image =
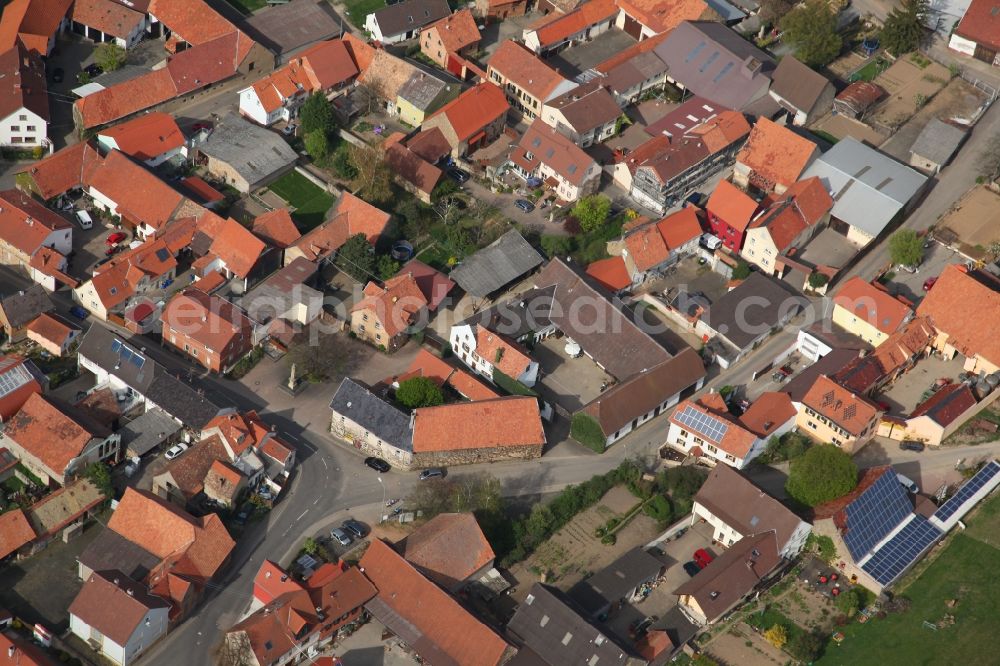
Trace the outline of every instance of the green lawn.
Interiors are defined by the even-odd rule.
[[[266,0],[227,0],[228,3],[245,15],[247,15],[266,6],[267,4]]]
[[[996,629],[997,618],[1000,614],[1000,578],[995,574],[1000,568],[1000,539],[997,528],[1000,523],[1000,496],[993,498],[972,520],[967,531],[955,535],[943,553],[906,588],[895,592],[912,600],[912,607],[905,613],[888,615],[885,619],[874,619],[863,625],[855,623],[844,628],[845,639],[839,646],[831,642],[819,664],[861,666],[868,664],[880,666],[891,664],[921,665],[998,663],[1000,652],[1000,633]],[[942,626],[936,630],[925,628],[924,621],[937,625],[947,614],[954,616],[954,624]],[[948,600],[958,600],[952,608],[945,605]]]
[[[270,189],[287,202],[294,210],[291,214],[299,229],[303,233],[317,226],[324,221],[327,213],[334,201],[332,196],[295,171],[291,171],[270,185]]]
[[[384,0],[345,0],[349,20],[356,26],[360,28],[364,28],[365,19],[367,15],[387,5]]]
[[[888,67],[890,63],[881,57],[877,57],[868,63],[863,67],[854,73],[850,78],[851,82],[858,81],[865,81],[869,82],[873,80],[883,71]]]

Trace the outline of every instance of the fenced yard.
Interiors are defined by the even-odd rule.
[[[952,76],[949,69],[917,53],[913,53],[899,59],[889,67],[874,77],[873,82],[885,89],[888,94],[866,118],[866,122],[887,135],[901,126],[938,93],[948,83]]]
[[[291,215],[300,232],[304,233],[317,226],[325,220],[327,212],[333,204],[334,200],[332,196],[299,173],[293,170],[289,172],[274,182],[269,187],[270,191],[282,198],[288,205],[291,210]]]

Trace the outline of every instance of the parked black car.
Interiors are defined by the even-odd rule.
[[[390,471],[391,467],[386,461],[376,457],[368,457],[364,460],[364,464],[377,471],[382,473],[386,473]]]
[[[429,468],[424,470],[419,474],[419,478],[421,481],[426,480],[432,478],[443,478],[445,475],[445,471],[440,468]]]
[[[925,448],[925,444],[922,442],[914,440],[902,440],[899,445],[900,450],[907,450],[917,452],[923,452]]]
[[[347,519],[342,524],[342,529],[360,539],[365,537],[368,533],[368,528],[363,524],[353,519]]]
[[[515,201],[515,206],[521,210],[526,213],[530,213],[535,209],[535,205],[531,202],[527,200],[523,199],[519,199]]]
[[[692,560],[685,563],[683,566],[684,571],[690,576],[693,577],[697,575],[701,570],[695,561]]]
[[[84,68],[84,70],[91,78],[96,77],[103,73],[103,68],[95,63],[93,63]]]
[[[457,183],[462,184],[468,181],[471,177],[469,173],[464,170],[457,167],[454,167],[447,169],[447,175]]]
[[[52,70],[51,77],[52,81],[58,83],[64,81],[64,71],[61,67],[57,67]]]

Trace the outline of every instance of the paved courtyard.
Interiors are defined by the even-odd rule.
[[[890,406],[890,413],[896,415],[903,415],[911,413],[920,402],[923,395],[939,378],[946,378],[956,382],[959,374],[963,371],[964,359],[961,355],[949,361],[945,361],[936,356],[932,356],[922,360],[912,369],[897,380],[888,391],[884,392],[877,398],[880,402],[884,402]]]
[[[836,267],[842,267],[861,249],[853,244],[843,235],[828,227],[820,232],[816,237],[805,246],[801,256],[802,260],[808,263]]]
[[[600,394],[602,385],[608,384],[614,379],[602,370],[595,362],[585,355],[572,359],[564,352],[568,337],[557,338],[552,337],[536,344],[531,356],[540,363],[541,381],[535,387],[547,401],[554,403],[570,412],[575,412]]]
[[[925,249],[924,258],[916,273],[911,273],[904,271],[895,271],[895,275],[886,285],[893,294],[917,303],[924,297],[923,284],[929,278],[939,276],[947,265],[959,263],[963,263],[964,257],[954,250],[938,243],[933,243],[929,249]]]
[[[621,31],[613,28],[607,32],[600,35],[591,41],[565,50],[546,59],[547,64],[555,68],[565,77],[571,79],[605,61],[635,44],[637,40]]]

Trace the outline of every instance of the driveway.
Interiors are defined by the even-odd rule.
[[[523,16],[508,18],[498,23],[492,23],[481,30],[480,51],[484,54],[480,61],[485,63],[503,41],[514,39],[520,41],[525,28],[544,16],[540,13],[533,12]]]

